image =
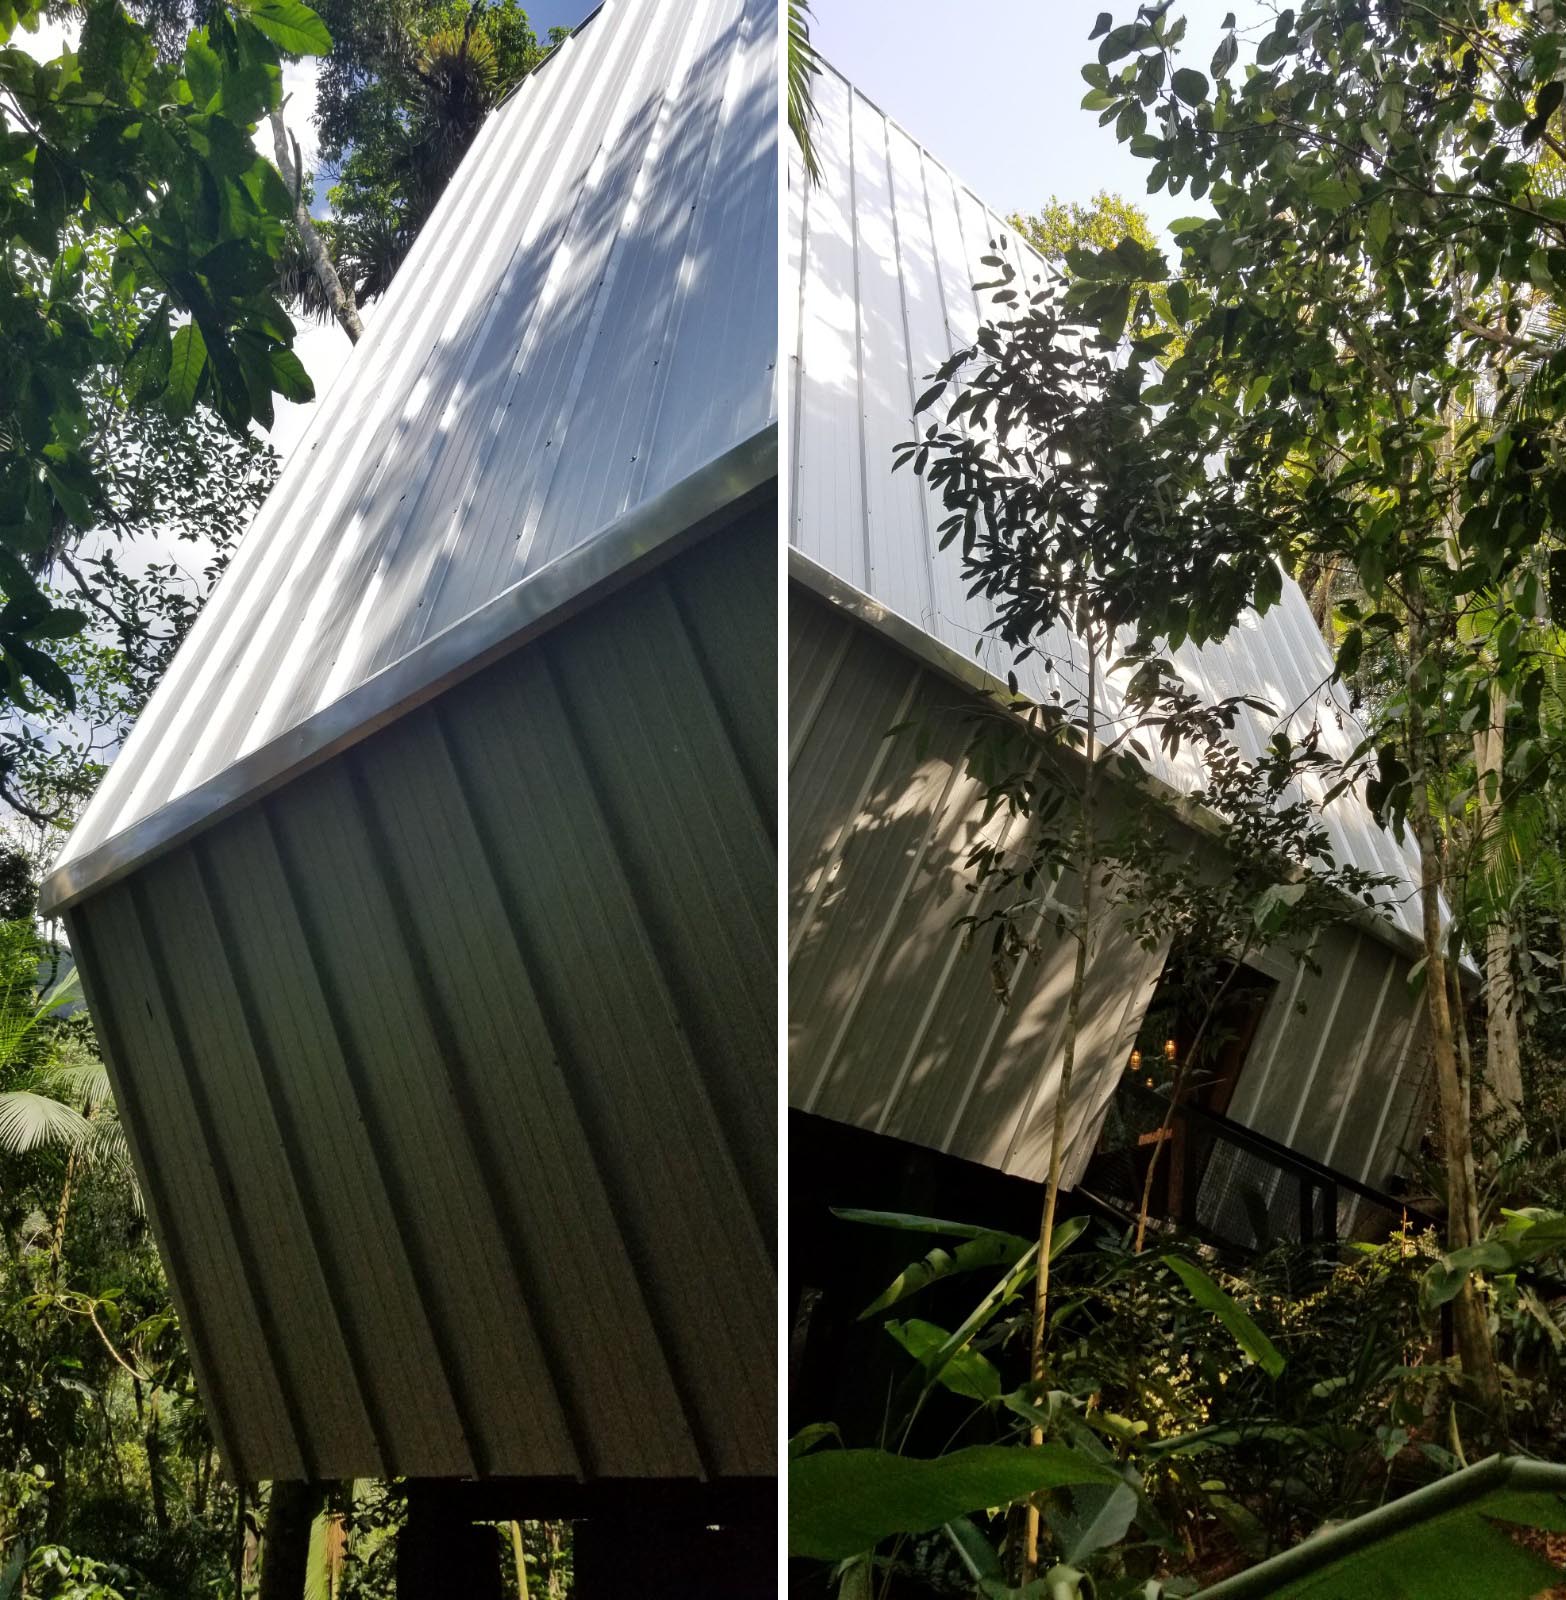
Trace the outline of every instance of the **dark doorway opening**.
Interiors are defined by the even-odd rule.
[[[1218,1116],[1227,1114],[1267,1005],[1277,989],[1276,981],[1251,967],[1203,953],[1176,951],[1169,956],[1144,1018],[1127,1070],[1132,1081],[1171,1096],[1180,1104]],[[1213,1153],[1212,1142],[1191,1140],[1186,1119],[1176,1117],[1165,1127],[1140,1132],[1131,1151],[1133,1192],[1141,1195],[1150,1167],[1153,1171],[1149,1214],[1175,1219],[1189,1218]],[[1112,1115],[1100,1148],[1117,1138]]]

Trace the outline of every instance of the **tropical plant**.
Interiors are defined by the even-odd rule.
[[[937,1236],[941,1243],[898,1275],[863,1311],[914,1364],[893,1395],[873,1447],[824,1422],[802,1429],[789,1446],[790,1553],[834,1564],[840,1594],[1174,1595],[1286,1547],[1327,1521],[1356,1512],[1453,1469],[1438,1371],[1422,1364],[1431,1325],[1420,1302],[1427,1247],[1408,1238],[1334,1258],[1280,1248],[1238,1270],[1221,1268],[1185,1240],[1155,1255],[1073,1217],[1057,1253],[1049,1387],[1031,1382],[1026,1280],[1036,1246],[978,1225],[885,1213],[839,1212],[847,1222]],[[1027,1568],[1022,1502],[1042,1499],[1036,1587],[1011,1588]],[[940,1317],[974,1273],[999,1275],[965,1317]]]
[[[813,84],[820,71],[820,59],[810,37],[810,0],[789,0],[786,72],[786,99],[788,126],[797,146],[808,181],[814,183],[820,182],[821,170],[815,146],[815,130],[818,118],[814,100]]]
[[[57,605],[37,583],[37,561],[103,520],[108,498],[103,463],[95,453],[91,400],[111,371],[139,406],[159,405],[178,418],[202,402],[236,432],[272,419],[274,393],[301,400],[313,391],[291,345],[294,329],[270,291],[290,200],[274,169],[254,152],[250,133],[279,96],[279,52],[309,53],[329,44],[317,17],[296,0],[255,0],[214,10],[175,62],[160,61],[149,34],[112,0],[94,0],[83,11],[79,46],[46,63],[15,47],[0,52],[0,199],[12,220],[0,255],[0,357],[8,376],[0,405],[0,696],[28,705],[38,690],[70,708],[75,689],[52,649],[86,624],[83,611]],[[116,295],[139,304],[135,319],[104,315],[88,257],[102,251]],[[0,43],[39,22],[41,4],[0,8]]]
[[[299,222],[286,282],[307,314],[358,320],[354,307],[384,292],[487,116],[569,31],[553,28],[545,42],[536,37],[518,0],[380,0],[370,5],[328,0],[320,7],[333,41],[318,74],[315,116],[331,218]],[[310,182],[284,140],[278,146],[286,174],[308,219]]]

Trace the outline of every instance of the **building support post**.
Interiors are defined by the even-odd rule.
[[[408,1483],[408,1514],[397,1541],[396,1564],[396,1600],[444,1600],[459,1595],[466,1600],[503,1600],[499,1535],[494,1527],[477,1524],[455,1504],[452,1497],[431,1492],[431,1486],[417,1479]]]

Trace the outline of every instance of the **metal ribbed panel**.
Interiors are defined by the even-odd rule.
[[[635,584],[73,908],[70,921],[185,1325],[225,1454],[241,1476],[735,1477],[775,1471],[775,851],[765,729],[775,728],[775,502],[766,501]]]
[[[979,261],[999,240],[1024,278],[1046,271],[1044,264],[938,161],[830,68],[817,85],[823,179],[791,198],[791,222],[800,235],[789,259],[797,277],[784,291],[799,307],[799,338],[793,357],[792,543],[810,560],[953,650],[1004,679],[1011,653],[985,630],[993,615],[985,598],[968,596],[957,544],[938,552],[930,533],[945,513],[909,470],[891,472],[892,447],[915,436],[912,407],[934,369],[995,311],[971,286],[995,275]],[[1247,617],[1223,644],[1175,652],[1174,661],[1191,686],[1210,697],[1258,694],[1302,731],[1320,708],[1324,750],[1342,757],[1360,734],[1341,694],[1328,686],[1333,664],[1296,583],[1285,580],[1283,600],[1263,617]],[[1373,822],[1360,799],[1349,793],[1328,808],[1327,823],[1339,859],[1413,880],[1412,858]],[[1053,636],[1047,643],[1053,672],[1037,657],[1017,670],[1024,689],[1041,699],[1055,686],[1080,695],[1086,678],[1080,643]],[[1235,731],[1240,747],[1254,754],[1270,734],[1273,721],[1245,711]],[[1157,776],[1187,789],[1200,777],[1185,757],[1172,763],[1158,754]],[[1418,936],[1414,909],[1407,897],[1388,897],[1388,913],[1405,933]],[[1118,690],[1112,682],[1106,690],[1111,716]]]
[[[790,587],[789,711],[790,1105],[1033,1178],[1046,1176],[1074,946],[1048,937],[1041,960],[1007,965],[1011,1005],[998,1004],[986,936],[965,950],[955,920],[975,907],[965,858],[983,826],[998,836],[1006,820],[983,821],[984,786],[964,769],[966,691],[795,582]],[[1265,950],[1247,958],[1278,981],[1241,1074],[1231,1116],[1358,1177],[1380,1184],[1394,1165],[1423,1073],[1419,1005],[1408,990],[1409,958],[1356,928],[1325,929],[1307,965]],[[1163,965],[1164,951],[1142,951],[1111,910],[1098,927],[1084,1001],[1068,1134],[1067,1182],[1073,1182],[1088,1154]],[[1170,851],[1201,849],[1204,842],[1170,818]],[[886,738],[887,728],[916,719],[921,735]],[[1067,881],[1055,893],[1064,905],[1075,900]]]
[[[776,0],[612,0],[488,121],[214,595],[61,858],[71,862],[354,689],[377,671],[766,425],[776,406]]]
[[[1005,820],[983,821],[983,787],[963,770],[965,694],[795,584],[790,591],[790,974],[790,1104],[1033,1178],[1045,1171],[1074,945],[1045,937],[1042,959],[1007,968],[1014,999],[1006,1009],[997,1002],[987,934],[965,949],[952,923],[973,904],[965,858],[980,829],[1002,830]],[[1108,921],[1099,928],[1079,1050],[1068,1173],[1084,1160],[1162,961]],[[885,738],[890,725],[918,718],[922,737]]]

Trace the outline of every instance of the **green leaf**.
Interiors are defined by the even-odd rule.
[[[838,1561],[870,1550],[891,1535],[929,1532],[963,1515],[1010,1503],[1043,1489],[1122,1481],[1116,1470],[1064,1445],[1033,1447],[976,1446],[930,1460],[907,1458],[876,1450],[821,1451],[791,1461],[788,1478],[788,1546],[790,1555]]]
[[[918,1319],[903,1321],[888,1320],[885,1331],[928,1371],[939,1361],[937,1381],[957,1394],[987,1403],[1001,1396],[1004,1386],[999,1372],[987,1358],[970,1348],[963,1349],[942,1360],[951,1336],[944,1328]]]
[[[1164,1254],[1161,1259],[1179,1278],[1197,1304],[1217,1317],[1231,1334],[1245,1355],[1274,1379],[1281,1375],[1286,1364],[1283,1356],[1243,1309],[1209,1276],[1193,1263],[1171,1254]]]
[[[1200,216],[1184,216],[1173,220],[1168,225],[1168,229],[1172,236],[1178,238],[1184,234],[1196,231],[1205,226],[1212,218]]]
[[[1279,931],[1286,919],[1288,910],[1300,902],[1309,887],[1304,882],[1271,884],[1258,897],[1253,908],[1253,918],[1258,929],[1266,936],[1271,937]]]
[[[901,1231],[975,1239],[994,1236],[995,1230],[984,1225],[953,1222],[921,1215],[854,1208],[833,1207],[831,1213],[842,1220]]]
[[[191,321],[180,328],[173,334],[167,384],[164,392],[166,404],[175,416],[187,415],[193,407],[198,384],[206,361],[206,346],[199,327]]]
[[[75,709],[74,687],[68,674],[53,659],[13,636],[7,636],[4,641],[5,655],[19,672],[68,709]]]
[[[293,55],[324,55],[330,52],[332,45],[331,36],[320,16],[297,0],[240,0],[241,8],[258,30],[281,49]]]
[[[1193,105],[1203,103],[1209,91],[1209,82],[1206,76],[1193,68],[1179,68],[1173,74],[1171,82],[1175,93],[1181,100]]]
[[[1018,1236],[1002,1233],[980,1235],[949,1251],[938,1247],[897,1275],[879,1297],[860,1313],[860,1319],[864,1320],[934,1283],[951,1276],[990,1267],[1014,1265],[1029,1248],[1029,1242]]]
[[[1063,1560],[1070,1565],[1080,1564],[1096,1552],[1119,1544],[1128,1534],[1139,1508],[1139,1498],[1134,1488],[1125,1481],[1113,1485],[1099,1484],[1076,1486],[1070,1490],[1071,1514],[1051,1514],[1049,1521],[1059,1543]]]
[[[1383,254],[1392,230],[1392,207],[1389,200],[1381,198],[1372,205],[1366,218],[1366,240],[1371,253],[1378,258]]]
[[[273,348],[268,355],[273,387],[288,400],[301,403],[313,400],[316,392],[312,381],[296,353],[290,349]]]
[[[792,1458],[803,1455],[828,1439],[835,1439],[841,1445],[841,1432],[835,1423],[813,1423],[802,1428],[789,1439],[787,1447],[788,1456]]]

